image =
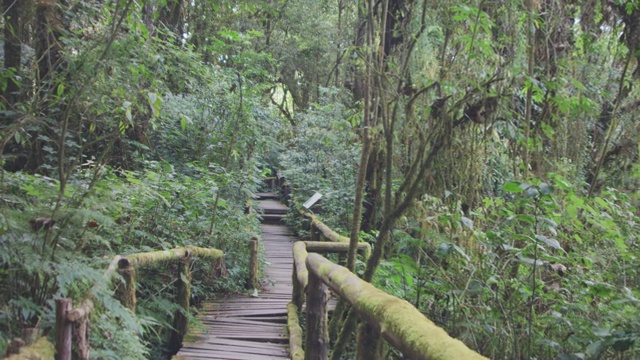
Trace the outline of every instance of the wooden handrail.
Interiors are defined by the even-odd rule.
[[[296,293],[306,289],[308,299],[314,298],[315,301],[307,302],[307,316],[312,315],[307,321],[306,359],[325,359],[312,354],[326,354],[326,338],[325,334],[326,324],[315,324],[320,319],[326,320],[325,316],[318,317],[318,312],[325,309],[313,308],[314,304],[321,307],[318,297],[322,297],[323,288],[317,284],[319,280],[352,306],[359,315],[373,327],[393,346],[411,359],[431,359],[438,360],[461,359],[487,359],[471,350],[462,342],[449,336],[444,330],[436,325],[405,300],[392,296],[357,277],[346,268],[333,263],[320,255],[309,252],[313,245],[308,248],[304,242],[295,242],[294,248],[293,304],[300,308],[302,295]],[[321,329],[321,333],[313,332],[315,328]],[[310,322],[316,325],[309,328]]]
[[[219,261],[225,256],[221,250],[191,246],[159,251],[132,254],[124,256],[118,255],[113,258],[104,274],[107,280],[112,278],[116,271],[123,276],[125,283],[117,288],[116,295],[123,304],[135,313],[136,298],[135,291],[135,268],[152,265],[167,261],[180,260],[179,269],[180,275],[177,279],[177,301],[182,310],[176,311],[176,317],[174,326],[175,330],[171,340],[181,342],[186,333],[188,320],[186,315],[189,311],[191,274],[190,263],[193,256],[207,258],[215,262]],[[56,299],[56,360],[71,360],[72,329],[75,325],[77,330],[80,354],[81,359],[89,359],[88,332],[88,316],[93,309],[94,305],[90,299],[85,299],[79,307],[72,309],[72,300],[66,298]]]
[[[412,305],[405,300],[392,296],[357,277],[346,268],[333,263],[320,255],[311,253],[306,260],[306,266],[311,276],[317,277],[325,284],[350,304],[363,319],[380,332],[383,338],[405,355],[413,359],[447,360],[454,359],[487,359],[471,350],[462,342],[449,336],[444,330],[436,325]]]
[[[350,239],[335,232],[328,226],[318,219],[314,214],[308,213],[304,213],[304,216],[310,219],[312,241],[315,240],[314,228],[318,230],[322,233],[324,237],[333,242],[345,243],[349,243]]]
[[[188,246],[176,248],[168,250],[155,251],[142,253],[137,253],[124,256],[118,261],[118,267],[121,268],[129,266],[136,267],[151,265],[166,261],[180,259],[189,256],[195,256],[209,258],[215,261],[221,259],[224,255],[222,251],[217,249],[212,249],[193,246],[188,245]]]

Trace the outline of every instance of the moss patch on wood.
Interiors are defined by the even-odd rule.
[[[287,324],[288,324],[287,328],[289,336],[289,346],[290,356],[292,360],[305,360],[305,355],[304,351],[302,347],[302,330],[299,324],[298,308],[293,302],[289,302],[287,306],[287,314],[288,312]]]
[[[412,359],[450,360],[451,359],[487,359],[471,350],[462,342],[449,336],[444,330],[425,317],[414,307],[406,301],[390,295],[357,277],[346,268],[335,264],[317,254],[312,254],[307,255],[306,264],[308,269],[316,274],[334,291],[351,304],[361,317],[378,330],[383,337],[396,348]]]
[[[31,345],[21,349],[19,353],[10,356],[4,359],[6,360],[51,360],[55,358],[55,348],[54,344],[49,341],[46,337],[42,337]]]

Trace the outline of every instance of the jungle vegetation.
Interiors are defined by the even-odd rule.
[[[2,0],[0,90],[0,355],[24,328],[37,328],[52,337],[55,297],[97,300],[90,333],[94,359],[158,358],[172,351],[167,338],[176,306],[169,282],[171,264],[143,273],[136,316],[112,298],[113,288],[101,275],[114,255],[193,245],[223,249],[226,266],[193,274],[193,301],[244,290],[248,260],[247,241],[259,232],[259,214],[244,212],[251,195],[265,188],[263,179],[279,171],[292,191],[290,224],[305,234],[297,209],[314,192],[323,193],[321,220],[353,240],[366,239],[375,250],[366,264],[349,255],[347,266],[360,276],[393,295],[409,300],[426,316],[477,351],[492,359],[635,359],[640,357],[640,122],[638,118],[640,65],[640,3],[634,0],[443,0],[296,0]],[[333,353],[349,357],[349,349]],[[387,359],[397,356],[385,348]]]

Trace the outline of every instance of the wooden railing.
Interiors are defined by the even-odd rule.
[[[350,305],[362,319],[375,329],[391,345],[411,359],[431,359],[440,360],[463,359],[487,359],[471,350],[462,342],[449,336],[446,331],[437,326],[407,301],[393,296],[360,279],[346,268],[336,264],[320,255],[309,252],[346,252],[348,248],[348,238],[339,235],[311,214],[305,214],[311,221],[312,240],[317,238],[316,230],[325,237],[338,243],[296,242],[293,247],[294,264],[292,301],[288,307],[288,328],[290,336],[290,351],[292,360],[327,359],[329,339],[329,327],[327,321],[327,287]],[[306,330],[304,351],[302,345],[303,338],[298,317],[298,310],[302,305],[306,294]],[[368,244],[359,244],[359,250],[366,254],[371,253]],[[358,345],[370,343],[361,340]]]
[[[159,251],[133,254],[125,256],[115,256],[105,273],[107,281],[111,279],[117,270],[125,281],[116,288],[116,296],[121,302],[125,306],[135,313],[136,301],[136,270],[142,267],[149,266],[168,261],[179,261],[179,272],[176,283],[177,291],[177,301],[180,309],[176,311],[172,343],[181,343],[187,331],[188,319],[186,315],[189,311],[191,290],[190,286],[191,278],[190,266],[193,257],[206,258],[215,264],[225,256],[221,250],[189,246],[181,248]],[[88,325],[88,316],[93,308],[93,302],[89,299],[85,300],[79,307],[72,309],[72,300],[68,298],[56,299],[56,360],[70,360],[72,356],[72,331],[75,326],[76,332],[77,346],[80,360],[89,359],[89,346],[87,333]]]

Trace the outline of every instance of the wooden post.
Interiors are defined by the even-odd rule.
[[[187,255],[179,261],[179,277],[177,283],[177,301],[180,308],[176,312],[174,323],[175,330],[172,335],[171,345],[180,348],[183,340],[187,332],[188,326],[188,315],[190,307],[190,297],[191,293],[190,288],[190,284],[192,279],[192,275],[190,270],[191,260],[191,252],[187,250]]]
[[[123,305],[128,308],[135,314],[136,300],[136,291],[135,274],[135,270],[133,266],[131,266],[130,262],[127,258],[123,258],[119,260],[118,265],[119,269],[118,270],[119,274],[124,278],[125,282],[124,287],[121,283],[118,287],[116,291],[116,295]]]
[[[292,283],[293,287],[292,292],[292,300],[293,304],[295,304],[297,308],[301,308],[302,304],[304,300],[304,291],[298,279],[297,272],[295,264],[294,264],[293,268],[292,277]]]
[[[89,326],[88,321],[86,317],[80,320],[76,327],[77,346],[80,354],[79,355],[80,360],[90,360],[90,349],[88,337],[89,336],[88,331]]]
[[[249,278],[249,282],[248,284],[250,288],[257,289],[258,287],[258,238],[254,236],[250,241],[250,254],[249,273],[250,271]]]
[[[67,315],[72,309],[72,300],[67,298],[55,299],[56,307],[56,360],[71,360],[72,342],[72,323],[67,320]]]
[[[288,317],[287,318],[287,326],[289,337],[289,344],[290,354],[291,360],[304,360],[304,352],[302,346],[302,330],[299,323],[298,311],[298,307],[292,302],[287,304]]]
[[[305,353],[305,360],[327,360],[327,354],[328,336],[327,329],[327,315],[326,311],[327,287],[318,276],[309,271],[307,290],[306,342]]]
[[[380,333],[367,323],[363,322],[358,326],[356,340],[356,360],[365,360],[382,359],[381,350],[382,340],[380,337]]]
[[[310,225],[310,231],[311,241],[319,241],[318,236],[318,232],[314,224],[313,225],[313,220],[311,220]]]

